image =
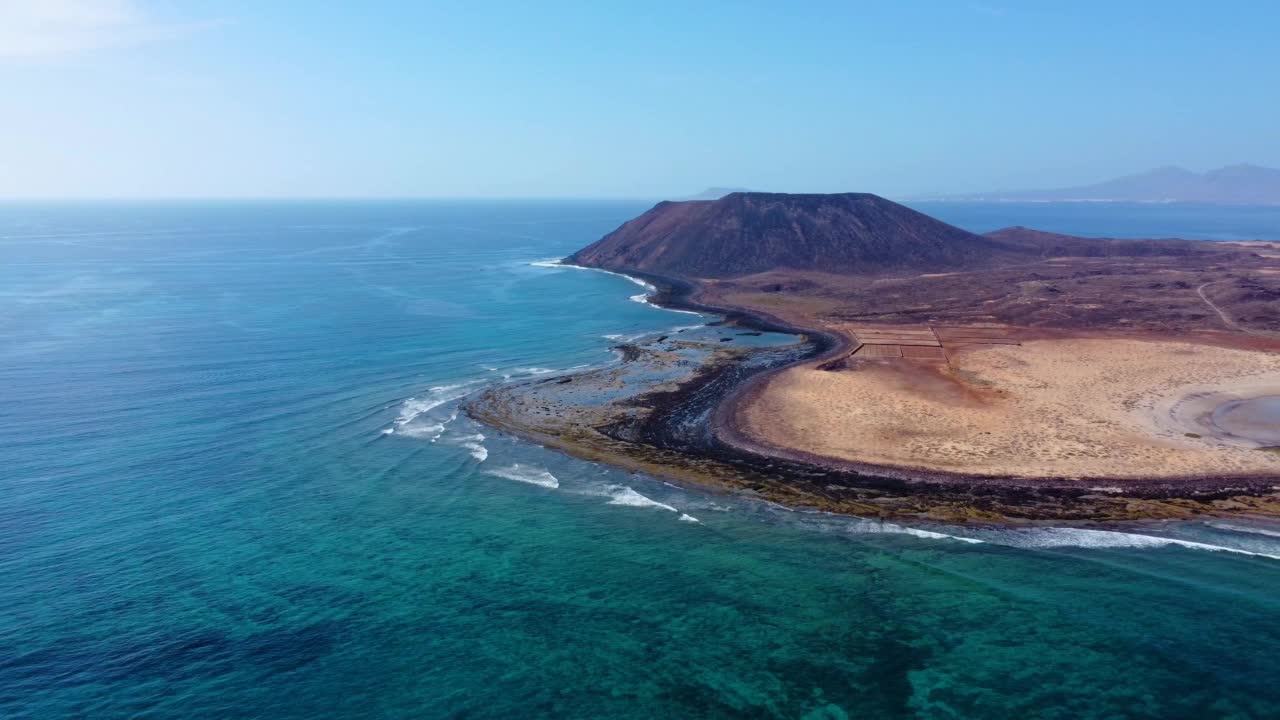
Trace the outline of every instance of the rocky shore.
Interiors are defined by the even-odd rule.
[[[473,418],[572,455],[723,492],[753,496],[788,506],[871,517],[914,518],[959,522],[1123,521],[1237,514],[1280,515],[1280,481],[1273,477],[1093,478],[1024,478],[997,475],[983,476],[894,468],[844,461],[761,444],[742,430],[737,409],[752,397],[774,373],[803,364],[819,364],[848,352],[849,340],[836,333],[798,326],[763,312],[703,303],[695,283],[650,273],[630,273],[657,288],[649,301],[666,307],[720,315],[725,325],[743,330],[794,334],[803,339],[797,344],[746,350],[730,346],[665,337],[623,347],[619,364],[572,375],[494,387],[472,399],[464,408]]]

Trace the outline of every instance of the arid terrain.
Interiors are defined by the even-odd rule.
[[[1280,390],[1280,354],[1183,341],[1090,337],[973,346],[951,355],[949,363],[887,357],[854,358],[837,372],[803,365],[780,372],[738,410],[742,427],[751,435],[773,445],[829,457],[900,468],[913,467],[948,472],[1024,477],[1091,478],[1193,477],[1280,474],[1280,454],[1224,443],[1207,427],[1189,424],[1195,419],[1170,417],[1164,400],[1212,388],[1231,389],[1243,380]]]
[[[734,279],[703,279],[700,298],[708,303],[757,309],[800,324],[941,324],[966,326],[992,324],[1037,328],[1173,332],[1216,331],[1280,337],[1280,250],[1277,243],[1186,243],[1182,241],[1089,241],[1117,243],[1120,252],[1148,253],[1098,256],[1050,254],[1070,247],[1049,247],[1044,256],[977,269],[914,273],[906,272],[859,274],[783,268]],[[1153,254],[1161,250],[1171,253],[1189,246],[1196,251],[1174,254]],[[1001,233],[1030,234],[1020,230]]]
[[[575,263],[685,282],[696,303],[743,312],[833,338],[833,348],[818,359],[776,371],[720,412],[742,444],[856,467],[945,472],[952,475],[1034,478],[1179,478],[1280,477],[1280,456],[1253,444],[1217,441],[1196,418],[1158,417],[1158,408],[1189,407],[1184,396],[1242,399],[1233,386],[1261,397],[1280,393],[1280,244],[1266,241],[1219,243],[1181,240],[1083,238],[1016,227],[977,236],[873,195],[797,195],[734,193],[718,200],[660,204],[569,259]]]

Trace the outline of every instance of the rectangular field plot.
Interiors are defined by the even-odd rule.
[[[931,331],[927,329],[904,330],[896,329],[872,329],[852,328],[848,330],[859,342],[881,345],[939,346],[940,344]]]
[[[859,357],[903,357],[902,349],[897,345],[879,345],[863,344],[854,354]]]
[[[857,338],[861,343],[880,345],[924,346],[937,347],[941,345],[937,340],[886,337],[882,338],[859,337]]]
[[[957,342],[976,343],[1014,344],[1020,344],[1010,333],[1008,329],[998,328],[934,327],[937,337],[945,343]]]
[[[1020,345],[1013,328],[1003,327],[921,326],[885,326],[840,325],[840,329],[852,336],[860,345],[853,355],[864,358],[892,358],[949,363],[955,353],[963,349],[997,345]]]
[[[906,330],[890,329],[879,329],[847,328],[848,331],[853,334],[871,337],[888,336],[897,337],[935,338],[934,333],[927,328]]]
[[[944,339],[944,343],[949,345],[958,343],[977,344],[1019,345],[1021,344],[1018,340],[1011,338],[987,338],[965,337],[949,337]]]
[[[903,358],[923,360],[933,360],[942,362],[946,362],[946,359],[943,348],[939,346],[900,346]]]
[[[952,334],[957,334],[971,336],[1008,336],[1010,332],[1009,328],[999,327],[976,327],[954,326],[932,326],[934,332],[941,336]]]

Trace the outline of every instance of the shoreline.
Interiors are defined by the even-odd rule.
[[[762,313],[742,308],[720,308],[696,301],[685,295],[674,293],[662,298],[662,306],[677,305],[675,309],[696,308],[732,319],[745,327],[805,336],[824,335],[833,339],[833,345],[793,363],[769,369],[747,378],[724,396],[712,413],[713,434],[726,446],[734,450],[766,460],[787,459],[822,469],[852,472],[868,480],[903,481],[907,483],[998,486],[1037,489],[1089,490],[1079,486],[1083,483],[1103,483],[1122,488],[1124,494],[1134,494],[1146,497],[1168,497],[1167,492],[1176,489],[1195,489],[1210,494],[1239,489],[1269,489],[1280,484],[1280,476],[1260,475],[1226,475],[1205,477],[1143,476],[1124,477],[1098,476],[1025,478],[1015,475],[981,475],[853,462],[764,444],[747,436],[742,430],[738,415],[743,403],[759,393],[772,377],[794,367],[826,361],[848,349],[851,343],[835,334],[795,326]],[[694,283],[649,275],[643,279],[660,288],[659,282],[685,286],[685,293],[696,293],[697,289]],[[1165,493],[1149,493],[1153,485],[1164,485]],[[659,305],[656,295],[650,300]]]
[[[836,333],[800,326],[756,310],[707,304],[697,297],[700,287],[696,282],[653,274],[609,272],[647,283],[655,289],[646,300],[657,307],[715,315],[724,323],[754,330],[798,335],[802,340],[797,355],[763,367],[743,368],[741,362],[702,367],[674,390],[642,390],[639,395],[653,412],[633,426],[599,428],[611,440],[610,447],[538,432],[468,406],[467,412],[485,423],[576,456],[662,476],[707,488],[753,493],[794,508],[814,508],[852,515],[1008,522],[1044,519],[1090,521],[1158,519],[1199,514],[1280,514],[1280,503],[1266,497],[1280,488],[1280,478],[1267,475],[1226,475],[1210,477],[1124,477],[1028,478],[1011,475],[981,475],[853,462],[765,444],[744,434],[738,416],[741,408],[760,393],[771,378],[791,368],[822,363],[851,350],[852,341]],[[739,480],[730,479],[724,470],[741,474]],[[689,418],[705,418],[705,423],[688,423]]]

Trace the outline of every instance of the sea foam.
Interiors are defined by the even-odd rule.
[[[488,456],[488,449],[482,444],[486,436],[480,433],[475,434],[461,439],[461,446],[469,450],[472,457],[478,462],[484,462]]]
[[[519,464],[514,464],[507,467],[485,470],[484,473],[496,477],[539,486],[551,489],[559,488],[559,482],[557,478],[545,469],[533,467],[525,467]]]
[[[557,370],[553,368],[535,367],[523,367],[519,368],[515,368],[512,372],[514,373],[532,375],[539,375],[555,373]]]
[[[1165,537],[1117,531],[1108,531],[1079,528],[1039,528],[1030,530],[1013,530],[1001,532],[992,542],[1019,548],[1056,548],[1067,547],[1090,548],[1156,548],[1173,546],[1213,552],[1226,552],[1280,560],[1280,555],[1265,553],[1213,544]]]
[[[1026,529],[1010,529],[970,531],[982,537],[958,535],[876,521],[868,520],[848,527],[851,533],[876,533],[905,534],[921,538],[956,541],[975,544],[982,543],[1025,549],[1078,548],[1091,549],[1147,549],[1178,547],[1203,551],[1232,553],[1280,560],[1280,555],[1202,542],[1138,533],[1080,528],[1061,528],[1053,527]]]
[[[1208,523],[1211,527],[1231,532],[1280,538],[1280,531],[1270,530],[1256,527],[1235,525],[1223,523]]]
[[[426,438],[434,441],[439,438],[445,429],[444,423],[434,423],[425,425],[407,425],[396,430],[397,433],[405,436],[417,438]]]
[[[679,512],[675,507],[655,501],[625,486],[612,486],[610,490],[610,499],[607,504],[634,507],[652,507],[674,512]]]
[[[484,462],[488,457],[488,449],[482,444],[486,437],[481,433],[475,433],[475,434],[463,436],[455,439],[450,442],[468,450],[473,459],[479,462]]]
[[[649,297],[656,291],[656,287],[641,279],[623,273],[597,268],[588,267],[566,263],[561,260],[542,260],[531,262],[530,265],[541,267],[566,268],[595,271],[623,278],[645,289],[644,293],[633,295],[629,299],[661,310],[698,316],[702,316],[702,313],[686,310],[659,307],[649,301]]]
[[[456,407],[446,418],[423,418],[420,422],[419,418],[437,408],[460,399],[471,393],[473,387],[479,380],[432,387],[424,397],[411,397],[401,404],[397,418],[393,421],[392,426],[381,431],[384,435],[399,434],[412,437],[426,437],[436,441],[446,425],[457,417]]]
[[[984,542],[979,539],[943,533],[935,531],[872,520],[863,520],[849,526],[848,531],[855,534],[895,534],[906,535],[926,539],[957,541],[972,544],[980,544]]]

